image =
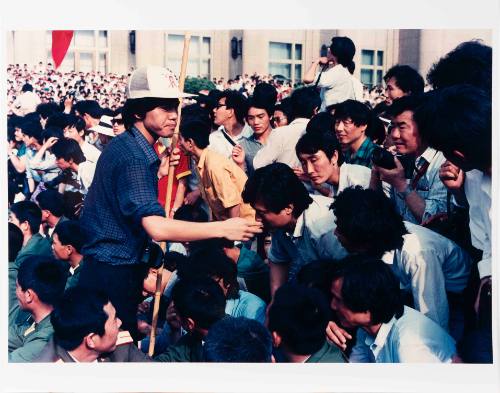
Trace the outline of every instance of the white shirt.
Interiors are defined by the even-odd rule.
[[[16,100],[13,105],[15,114],[20,115],[18,116],[23,116],[29,113],[36,111],[36,107],[41,103],[39,96],[35,93],[31,91],[26,91],[19,96]]]
[[[417,183],[415,191],[419,196],[425,200],[425,209],[421,221],[417,220],[408,206],[405,199],[401,198],[393,189],[391,193],[391,199],[395,202],[397,211],[401,214],[404,220],[417,224],[440,212],[447,212],[447,190],[439,177],[439,170],[441,166],[446,160],[443,153],[432,148],[427,148],[422,155],[416,158],[415,162],[418,166],[421,158],[425,159],[429,164],[427,170]],[[410,184],[411,180],[407,178],[407,183]],[[414,171],[413,178],[416,175]]]
[[[491,248],[491,177],[478,170],[471,170],[465,174],[464,190],[469,204],[470,228],[472,245],[477,248],[483,251],[482,260],[478,262],[479,275],[481,279],[492,275],[491,262],[491,257],[492,253]]]
[[[364,329],[358,328],[356,343],[349,358],[349,362],[378,363],[450,363],[456,352],[455,342],[452,337],[433,321],[414,309],[404,306],[404,313],[398,320],[394,317],[387,323],[382,324],[376,336],[371,336]]]
[[[394,272],[399,279],[403,290],[411,291],[414,302],[414,307],[448,331],[449,310],[446,292],[460,293],[466,288],[472,262],[469,255],[455,243],[447,238],[429,229],[404,221],[408,234],[403,236],[404,240],[402,248],[385,253],[382,257],[383,261],[391,265]]]
[[[234,146],[229,142],[223,134],[224,126],[220,126],[219,129],[213,132],[209,136],[209,144],[208,148],[213,151],[217,152],[222,155],[228,158],[232,158],[232,151]],[[226,130],[226,134],[237,144],[243,139],[248,137],[252,135],[253,131],[249,125],[245,123],[245,125],[241,132],[238,136],[234,137],[229,135]]]
[[[271,245],[269,252],[269,259],[271,263],[282,264],[289,264],[288,280],[291,281],[295,280],[296,275],[301,268],[308,263],[322,259],[340,259],[347,256],[347,251],[342,247],[334,233],[336,227],[335,220],[335,216],[330,208],[334,199],[318,195],[311,195],[313,201],[309,206],[298,218],[293,234],[289,234],[284,230],[280,229],[273,233]]]
[[[303,118],[297,118],[288,125],[274,129],[271,133],[266,144],[256,154],[253,161],[254,169],[260,168],[275,162],[285,163],[292,168],[301,166],[300,162],[295,151],[295,147],[299,139],[305,132],[309,119]]]
[[[87,161],[90,161],[96,164],[101,154],[100,150],[86,141],[84,141],[84,142],[80,147]]]
[[[346,188],[353,186],[360,186],[365,189],[369,188],[371,175],[371,171],[370,168],[364,166],[353,164],[347,164],[345,163],[340,166],[339,182],[337,188],[328,183],[324,183],[331,189],[332,194],[330,195],[336,196]]]
[[[354,95],[354,99],[358,101],[362,102],[364,101],[363,99],[364,91],[363,84],[357,78],[352,75],[351,74],[352,84],[353,82]]]
[[[96,164],[92,162],[88,161],[84,161],[78,165],[78,171],[77,178],[79,182],[82,186],[82,193],[87,194],[89,188],[92,182],[96,168]]]
[[[344,66],[338,64],[333,67],[323,72],[321,75],[318,85],[321,89],[322,102],[320,111],[324,111],[328,106],[339,103],[349,99],[355,99],[355,90],[352,76]],[[318,72],[315,79],[316,81],[319,75]]]

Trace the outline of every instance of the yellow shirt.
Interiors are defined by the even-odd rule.
[[[241,195],[247,179],[246,173],[231,160],[207,148],[201,154],[197,167],[198,173],[200,180],[200,188],[203,199],[208,203],[213,215],[216,220],[224,220],[230,218],[226,210],[240,204],[240,217],[251,220],[255,220],[255,212],[249,204],[244,204]]]

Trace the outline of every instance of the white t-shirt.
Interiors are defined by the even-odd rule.
[[[354,86],[353,77],[345,67],[337,63],[334,67],[330,68],[322,73],[318,85],[321,89],[322,102],[320,111],[325,111],[328,106],[339,103],[349,99],[355,99],[356,95]],[[319,73],[316,76],[315,80],[317,80]]]

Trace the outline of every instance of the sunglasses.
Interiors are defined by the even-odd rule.
[[[226,104],[217,104],[215,108],[216,109],[218,109],[222,107],[226,106]]]
[[[112,125],[122,125],[124,124],[123,119],[112,119],[111,122]]]

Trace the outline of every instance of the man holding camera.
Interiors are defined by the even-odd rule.
[[[446,188],[439,178],[439,170],[445,159],[442,153],[430,147],[420,134],[418,125],[413,116],[415,110],[420,103],[420,98],[413,96],[406,96],[395,100],[388,110],[387,114],[391,119],[390,134],[393,140],[397,154],[392,165],[388,165],[378,160],[374,160],[370,185],[373,190],[380,187],[382,181],[386,182],[392,186],[391,197],[404,220],[417,224],[425,223],[430,217],[440,212],[447,212],[447,193]]]

